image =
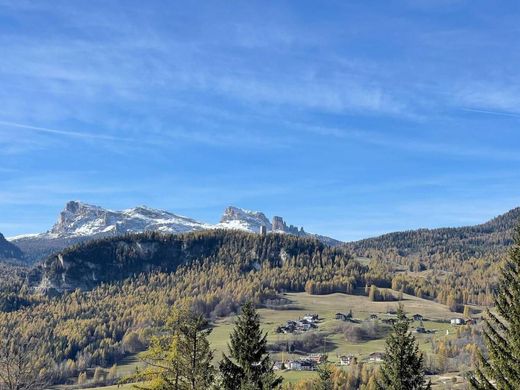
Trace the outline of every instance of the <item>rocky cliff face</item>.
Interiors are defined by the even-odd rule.
[[[235,229],[259,233],[261,226],[265,226],[268,231],[272,230],[272,226],[268,218],[261,212],[246,210],[232,206],[226,208],[217,227],[222,228]]]
[[[113,211],[75,201],[66,203],[65,209],[61,212],[58,220],[48,234],[49,236],[64,237],[71,237],[118,234],[147,231],[158,231],[168,233],[177,233],[207,229],[212,226],[191,219],[173,214],[166,211],[153,209],[143,206],[121,211]]]
[[[22,258],[23,254],[21,250],[15,245],[6,240],[4,236],[0,233],[0,260],[19,260]]]
[[[140,273],[156,271],[173,272],[181,265],[189,265],[194,262],[200,264],[206,261],[210,263],[220,262],[240,264],[241,272],[247,273],[258,267],[264,262],[269,262],[271,266],[280,266],[288,259],[303,253],[308,260],[314,258],[313,254],[323,252],[325,246],[318,241],[298,238],[290,235],[274,235],[262,236],[245,232],[226,230],[214,230],[176,235],[151,232],[104,238],[85,243],[68,248],[57,254],[48,257],[39,265],[33,268],[27,277],[30,286],[45,294],[54,294],[73,290],[77,288],[88,290],[101,283],[121,280]]]

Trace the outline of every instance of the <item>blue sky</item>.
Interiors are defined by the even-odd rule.
[[[520,25],[520,5],[517,1],[441,0],[307,2],[303,1],[249,2],[94,1],[44,1],[0,0],[0,231],[7,236],[48,230],[67,200],[75,199],[117,210],[143,204],[216,223],[225,206],[234,205],[284,216],[289,223],[304,226],[306,230],[350,240],[396,230],[478,223],[520,205]]]

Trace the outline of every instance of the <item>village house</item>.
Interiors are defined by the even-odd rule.
[[[450,320],[451,325],[463,325],[465,324],[465,320],[461,318],[454,318]]]
[[[310,323],[314,323],[319,321],[319,317],[318,314],[306,314],[303,318],[303,320],[305,320],[309,322]]]
[[[382,362],[384,359],[385,354],[381,352],[373,352],[375,353],[371,353],[368,357],[368,361],[373,362]]]
[[[335,319],[343,321],[347,321],[351,319],[352,317],[350,313],[346,314],[342,313],[336,313],[335,318]]]
[[[313,361],[308,359],[299,359],[301,360],[297,360],[289,361],[287,365],[289,370],[298,371],[311,371],[315,370],[317,364]]]
[[[357,358],[352,355],[343,355],[339,357],[339,364],[342,366],[348,366],[352,364],[356,364],[357,362]]]
[[[418,322],[423,321],[423,316],[419,314],[414,314],[413,317],[413,321],[417,321]]]
[[[310,354],[307,358],[312,361],[317,362],[315,363],[320,364],[326,362],[328,357],[327,356],[326,354]]]

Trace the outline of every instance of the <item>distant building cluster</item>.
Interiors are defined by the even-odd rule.
[[[274,370],[280,370],[303,371],[312,371],[316,370],[317,366],[327,361],[327,354],[312,354],[295,360],[279,361],[275,362],[274,366]]]
[[[450,320],[450,324],[453,325],[459,325],[457,326],[464,325],[475,325],[477,321],[477,319],[473,318],[466,319],[462,318],[453,318]]]
[[[306,314],[302,319],[294,320],[290,320],[284,325],[280,326],[276,329],[276,333],[292,334],[293,333],[302,333],[314,329],[318,328],[318,323],[320,320],[318,314]]]
[[[325,363],[328,359],[327,354],[312,354],[296,359],[291,359],[283,361],[275,361],[273,368],[275,370],[304,371],[313,371],[317,369],[318,365]],[[338,357],[337,365],[342,366],[350,366],[358,363],[358,358],[351,354],[346,354]],[[385,354],[381,352],[373,352],[365,360],[366,362],[373,363],[379,363],[383,361],[385,357]]]

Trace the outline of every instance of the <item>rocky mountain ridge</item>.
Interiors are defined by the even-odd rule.
[[[331,238],[308,233],[292,225],[287,225],[281,217],[275,215],[272,224],[263,212],[247,210],[232,206],[226,208],[219,223],[215,224],[204,223],[187,217],[177,215],[167,211],[141,206],[120,211],[111,210],[77,201],[69,201],[60,213],[57,221],[49,231],[39,234],[16,237],[12,240],[25,254],[26,260],[31,263],[57,252],[71,245],[97,238],[115,236],[131,233],[137,233],[150,231],[173,234],[215,229],[232,229],[255,233],[259,233],[264,226],[267,232],[286,233],[304,237],[314,237],[329,245],[336,245],[341,243]]]

